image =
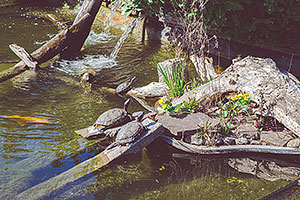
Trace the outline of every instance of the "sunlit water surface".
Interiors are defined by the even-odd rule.
[[[0,119],[0,199],[14,199],[15,195],[64,171],[98,153],[103,147],[95,147],[77,135],[74,131],[91,125],[101,113],[110,108],[122,106],[124,99],[105,92],[97,95],[85,93],[83,89],[73,84],[71,80],[78,80],[80,74],[90,69],[97,71],[97,85],[102,86],[114,87],[133,76],[138,76],[134,86],[141,86],[157,79],[155,64],[155,59],[162,61],[170,57],[167,45],[148,41],[142,45],[140,41],[141,35],[131,35],[125,42],[116,59],[108,58],[123,31],[111,28],[109,33],[92,31],[87,41],[82,55],[77,59],[70,61],[63,60],[53,63],[48,63],[49,70],[38,74],[29,71],[10,80],[0,84],[0,115],[9,116],[13,115],[28,116],[48,119],[52,124],[26,124],[9,119]],[[201,158],[194,160],[172,157],[172,151],[164,143],[158,142],[146,151],[133,156],[128,156],[112,164],[60,191],[52,196],[53,199],[221,199],[253,199],[261,197],[286,184],[286,180],[271,182],[249,175],[236,172],[227,165],[227,158]],[[29,10],[37,10],[45,13],[54,12],[53,8],[44,9],[23,5],[1,9],[0,34],[0,71],[6,69],[14,65],[19,59],[8,49],[8,44],[15,43],[23,47],[30,52],[36,49],[59,31],[51,22],[43,18],[33,17],[26,14]],[[136,102],[130,106],[130,111],[135,111],[143,109]],[[242,182],[233,184],[226,181],[234,176]]]

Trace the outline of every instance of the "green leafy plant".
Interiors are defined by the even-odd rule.
[[[217,0],[210,0],[206,6],[206,11],[205,15],[206,25],[217,30],[220,37],[238,40],[242,42],[251,41],[256,42],[260,42],[263,40],[271,45],[275,45],[280,42],[284,41],[291,44],[295,41],[300,41],[296,35],[300,32],[300,27],[298,26],[300,19],[300,1],[298,0],[253,0],[225,0],[221,1]]]
[[[181,108],[182,104],[179,104],[175,106],[174,107],[171,101],[172,98],[165,97],[161,97],[158,101],[158,103],[159,103],[161,107],[166,113],[171,114],[176,112]]]
[[[163,110],[167,113],[173,113],[177,112],[186,113],[193,113],[199,111],[202,107],[200,103],[200,100],[196,100],[196,98],[195,97],[191,98],[189,98],[189,100],[175,106],[173,106],[172,101],[171,103],[172,98],[162,97],[158,100],[158,102]]]
[[[220,116],[220,125],[219,123],[222,132],[226,134],[228,134],[230,131],[230,127],[234,118],[235,117],[241,112],[247,113],[248,104],[250,103],[251,99],[249,98],[249,94],[245,93],[239,93],[230,98],[230,100],[226,103],[221,102],[223,101],[219,101],[218,104],[220,108],[218,111]]]
[[[188,100],[189,99],[188,101],[184,101],[180,109],[182,113],[193,113],[198,111],[202,107],[200,103],[200,100],[196,100],[196,98],[194,97],[190,98],[189,96]]]
[[[122,13],[123,15],[128,16],[130,15],[132,11],[135,11],[147,17],[159,14],[160,11],[168,12],[170,7],[169,1],[161,0],[124,0],[121,5]],[[111,1],[114,2],[118,0],[116,0]]]
[[[199,126],[199,128],[196,134],[197,138],[203,138],[201,139],[205,141],[203,143],[206,145],[213,145],[217,135],[215,134],[217,133],[211,132],[212,124],[212,122],[206,121],[206,122],[204,126]]]
[[[178,62],[173,64],[171,70],[165,69],[157,63],[156,61],[158,70],[160,71],[164,78],[165,82],[167,85],[173,97],[177,97],[182,95],[184,92],[186,86],[184,82],[184,79],[185,67],[179,60]]]
[[[196,137],[201,137],[206,135],[208,134],[210,129],[212,125],[212,122],[206,121],[205,125],[203,126],[199,126],[199,129],[196,134],[198,136]]]

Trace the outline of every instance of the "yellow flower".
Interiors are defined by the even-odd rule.
[[[198,108],[201,108],[202,107],[201,104],[198,104]]]
[[[239,183],[243,183],[244,181],[240,179],[237,179],[238,184]]]
[[[167,105],[168,104],[163,104],[161,107],[164,109],[166,109]]]
[[[160,171],[165,170],[165,166],[163,164],[159,169]]]
[[[164,97],[160,97],[160,99],[158,101],[159,104],[162,104],[164,102],[164,98],[166,97],[162,96]]]
[[[236,95],[232,97],[231,98],[232,101],[236,101],[236,100],[240,98],[238,97],[240,96]]]
[[[245,99],[243,100],[248,100],[249,98],[249,94],[245,93],[243,97]]]
[[[226,179],[227,183],[231,183],[232,181],[232,179],[227,179],[227,181]]]
[[[193,94],[197,94],[197,92],[193,92]]]

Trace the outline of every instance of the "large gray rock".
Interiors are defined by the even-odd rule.
[[[300,174],[300,168],[295,167],[291,167],[281,166],[274,162],[263,160],[255,160],[247,158],[231,158],[228,163],[231,167],[240,172],[245,173],[251,174],[256,176],[270,181],[274,181],[282,179],[287,180],[294,180],[298,178]]]
[[[210,127],[214,127],[215,126],[219,123],[219,119],[213,119],[204,113],[198,112],[199,113],[181,114],[177,114],[167,115],[169,114],[158,115],[157,118],[158,122],[160,123],[166,128],[173,134],[175,135],[179,135],[179,133],[186,133],[198,131],[200,127],[204,127],[211,123]]]
[[[285,130],[285,131],[278,132],[274,131],[262,131],[261,136],[260,134],[261,139],[261,143],[262,142],[268,145],[281,146],[286,146],[287,143],[293,138],[290,131]]]

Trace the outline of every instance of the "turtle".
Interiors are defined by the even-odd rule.
[[[140,122],[144,114],[144,112],[141,112],[135,119],[135,120],[129,122],[122,126],[120,130],[118,132],[116,136],[115,141],[106,148],[106,150],[108,150],[118,145],[124,146],[133,143],[140,135],[146,131],[146,127]]]
[[[120,95],[126,94],[132,87],[131,86],[134,81],[136,78],[136,76],[135,76],[129,81],[124,82],[117,86],[116,91],[117,94]]]
[[[115,108],[108,110],[99,116],[95,123],[90,127],[88,129],[88,134],[84,137],[90,139],[96,137],[101,134],[104,134],[105,130],[121,125],[129,121],[133,120],[133,118],[131,114],[127,112],[127,109],[131,100],[132,99],[128,99],[124,102],[124,106],[122,110],[122,108]]]

